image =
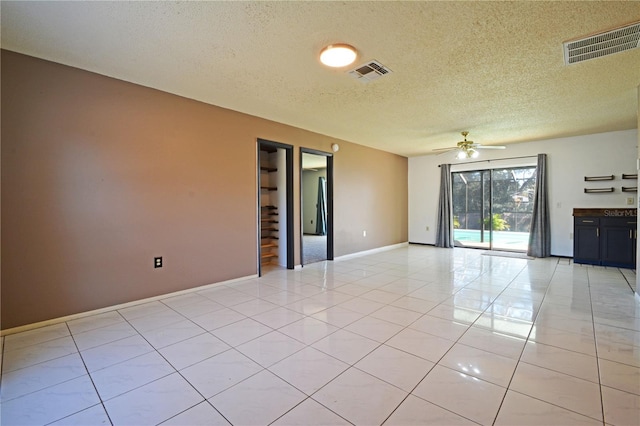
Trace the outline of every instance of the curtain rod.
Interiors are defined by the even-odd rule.
[[[484,160],[480,160],[468,162],[460,163],[455,163],[451,165],[466,164],[481,163],[495,161],[499,161],[516,159],[531,158],[537,158],[537,155],[532,155],[530,156],[525,156],[513,157],[496,159],[490,160],[492,159]],[[438,165],[439,168],[442,165]]]

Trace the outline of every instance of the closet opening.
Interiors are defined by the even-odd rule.
[[[281,268],[294,269],[293,202],[293,146],[276,142],[258,139],[257,162],[258,168],[257,172],[258,180],[257,184],[258,228],[258,275],[261,276],[271,270]]]

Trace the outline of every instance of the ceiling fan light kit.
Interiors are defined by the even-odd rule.
[[[462,137],[463,135],[464,140],[457,143],[456,147],[436,149],[432,151],[457,151],[456,158],[460,160],[469,159],[473,159],[478,158],[479,154],[479,149],[505,149],[505,146],[483,146],[483,145],[474,143],[474,142],[466,139],[469,133],[468,131],[461,132]]]

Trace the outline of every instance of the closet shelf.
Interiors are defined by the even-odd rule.
[[[278,256],[277,253],[263,253],[261,256],[262,259],[266,259],[276,257]]]
[[[270,173],[275,172],[277,172],[278,169],[277,168],[269,167],[260,167],[260,170],[264,172]]]
[[[268,243],[266,244],[262,244],[261,247],[262,249],[269,248],[274,248],[279,246],[275,243]]]
[[[265,186],[261,186],[261,188],[262,190],[275,191],[277,190],[277,187],[271,187]]]

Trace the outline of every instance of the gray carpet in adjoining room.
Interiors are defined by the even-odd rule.
[[[327,236],[322,236],[305,234],[303,237],[303,264],[308,264],[320,261],[326,260],[327,257],[326,252]]]

